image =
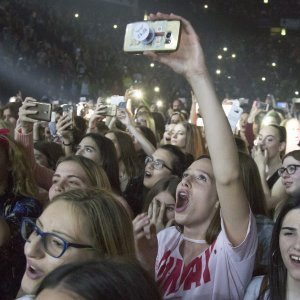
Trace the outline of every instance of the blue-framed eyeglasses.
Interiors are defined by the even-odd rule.
[[[145,165],[147,165],[149,163],[153,165],[153,166],[156,170],[160,170],[164,167],[171,171],[172,173],[173,171],[173,170],[167,166],[163,160],[158,159],[154,160],[153,157],[147,156],[145,159]]]
[[[36,236],[40,236],[42,244],[46,253],[55,258],[60,258],[65,252],[69,247],[89,249],[95,249],[90,245],[79,244],[67,242],[63,238],[56,234],[47,232],[43,232],[36,224],[34,219],[27,218],[23,218],[21,228],[21,233],[22,237],[25,241],[30,243],[30,237]]]
[[[296,172],[297,168],[300,168],[300,165],[290,164],[292,165],[288,165],[286,168],[282,167],[277,170],[279,171],[277,171],[279,176],[282,177],[285,171],[290,175],[294,174]]]

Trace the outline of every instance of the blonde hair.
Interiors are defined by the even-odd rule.
[[[91,183],[91,187],[104,189],[108,191],[112,191],[111,186],[108,178],[106,173],[103,168],[99,166],[93,161],[92,160],[82,156],[76,155],[70,155],[66,157],[62,157],[58,162],[57,165],[64,162],[68,161],[72,161],[78,163],[82,169],[83,169]]]
[[[114,197],[111,193],[103,189],[76,189],[60,194],[54,197],[52,203],[56,201],[65,201],[71,204],[76,215],[83,216],[86,232],[92,240],[92,245],[98,252],[100,257],[104,257],[106,256],[113,257],[118,256],[135,257],[133,230],[131,219],[125,209]]]

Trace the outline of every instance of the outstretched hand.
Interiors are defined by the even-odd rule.
[[[150,20],[180,20],[182,28],[181,33],[178,50],[175,52],[166,54],[162,54],[150,51],[145,51],[144,54],[154,60],[169,66],[177,73],[184,75],[188,78],[196,74],[201,75],[207,72],[202,49],[199,40],[198,36],[189,21],[177,15],[173,14],[164,14],[159,12],[156,14],[150,14]]]
[[[146,213],[137,216],[133,221],[133,227],[135,243],[136,254],[138,259],[143,267],[154,275],[155,263],[156,258],[158,250],[158,243],[156,233],[156,229],[154,223],[149,226],[150,220]]]

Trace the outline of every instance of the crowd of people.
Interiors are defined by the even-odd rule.
[[[36,117],[40,103],[33,97],[22,98],[21,92],[13,101],[0,107],[0,285],[1,299],[102,299],[222,299],[226,300],[255,299],[299,299],[300,292],[299,260],[300,256],[300,123],[294,111],[277,109],[275,99],[269,95],[264,101],[270,111],[265,111],[257,101],[240,111],[238,124],[233,128],[220,102],[210,76],[199,36],[189,21],[179,15],[158,13],[149,15],[150,20],[167,19],[179,19],[183,25],[178,51],[167,55],[153,52],[143,54],[156,63],[169,68],[184,79],[192,95],[192,107],[177,97],[166,114],[152,107],[135,103],[132,98],[134,88],[129,88],[112,114],[112,106],[99,98],[95,105],[87,101],[79,113],[67,113],[56,102],[52,103],[52,118],[45,121]],[[40,19],[32,12],[26,16],[33,20],[26,39],[21,43],[7,43],[8,47],[22,45],[32,54],[28,42],[35,41],[40,27],[34,25]],[[51,67],[57,60],[48,56],[42,43],[39,55],[30,57],[36,65]],[[77,64],[81,63],[81,54],[74,60],[58,50],[56,54]],[[60,32],[53,32],[53,49]],[[42,89],[50,83],[47,79],[44,86],[39,82],[33,82]],[[72,80],[71,73],[63,72],[64,78]],[[46,18],[42,20],[49,24],[57,20]],[[67,49],[72,42],[66,38],[64,42]],[[83,81],[85,73],[75,75]],[[234,105],[234,101],[226,99],[226,104]],[[8,41],[12,42],[12,35],[8,34]],[[6,7],[14,8],[10,1]],[[19,29],[24,27],[20,20]],[[16,17],[12,22],[17,25]]]
[[[167,105],[177,92],[182,97],[189,98],[189,88],[187,83],[178,76],[170,72],[165,66],[157,65],[151,69],[147,60],[124,54],[122,50],[126,24],[135,21],[140,21],[148,7],[145,3],[133,10],[122,6],[124,14],[118,14],[115,6],[101,2],[101,9],[92,1],[88,7],[77,4],[48,1],[26,0],[2,1],[0,8],[1,21],[0,26],[1,62],[1,82],[0,99],[4,104],[11,94],[21,89],[24,94],[40,98],[45,95],[53,99],[58,99],[63,102],[78,101],[80,96],[87,96],[93,99],[108,94],[120,94],[133,83],[142,86],[145,92],[145,100],[150,103],[154,98],[162,98]],[[185,17],[192,20],[194,26],[201,35],[203,44],[207,50],[207,63],[219,97],[227,95],[231,97],[262,98],[271,90],[280,100],[290,100],[299,86],[299,38],[295,32],[289,31],[286,36],[274,35],[270,34],[270,27],[279,27],[279,18],[275,25],[269,24],[269,30],[257,29],[257,23],[253,27],[246,25],[252,20],[251,15],[258,15],[258,7],[237,6],[232,1],[221,4],[217,1],[210,4],[209,9],[203,12],[202,4],[184,1],[184,5],[192,9],[184,9]],[[159,4],[167,11],[183,12],[183,5],[177,5],[167,2]],[[160,86],[160,96],[152,91],[155,86]],[[278,5],[264,10],[272,13]],[[247,24],[238,24],[243,19]],[[78,11],[78,18],[73,17]],[[229,21],[227,15],[233,16]],[[119,28],[113,29],[115,23]],[[286,6],[282,3],[282,11]],[[211,22],[212,17],[217,22]],[[220,54],[223,59],[217,59]],[[215,73],[218,68],[220,74]],[[225,53],[223,47],[228,49]],[[262,81],[263,76],[266,80]]]

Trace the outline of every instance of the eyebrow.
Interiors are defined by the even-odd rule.
[[[73,239],[75,238],[71,236],[63,232],[62,232],[55,230],[51,232],[47,232],[50,233],[54,233],[59,235],[63,235],[67,237],[69,239],[74,241],[77,239]],[[40,219],[37,219],[36,222],[39,227],[43,228],[43,225]]]
[[[84,180],[78,176],[72,175],[68,175],[67,178],[76,178],[82,181]],[[61,177],[61,175],[59,174],[54,174],[52,178],[55,177]]]
[[[214,176],[201,169],[196,169],[196,171],[203,173],[208,176],[211,180],[214,180]],[[190,170],[190,169],[189,167],[186,171]]]
[[[91,148],[95,150],[96,150],[96,148],[90,145],[83,145],[84,148],[87,147]]]
[[[291,227],[287,226],[286,227],[282,227],[281,230],[285,230],[296,231],[296,228]]]

